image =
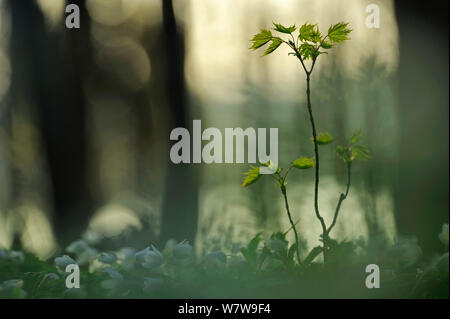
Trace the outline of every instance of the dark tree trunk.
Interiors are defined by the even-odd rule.
[[[161,241],[164,242],[171,238],[179,240],[186,239],[193,242],[197,230],[198,210],[198,190],[197,179],[193,165],[185,164],[172,164],[169,157],[169,152],[167,152],[167,160],[168,164],[166,177],[165,196],[163,202],[161,233]],[[169,107],[170,117],[173,121],[169,125],[169,131],[166,136],[169,142],[170,130],[176,127],[190,127],[188,107],[184,73],[184,40],[177,27],[171,0],[163,0],[163,21],[162,42],[164,54],[165,99]]]
[[[400,36],[399,94],[400,96],[398,113],[400,137],[399,177],[395,199],[396,203],[396,220],[399,233],[404,234],[416,235],[422,248],[428,253],[443,248],[437,237],[443,223],[448,222],[448,184],[449,180],[448,161],[448,39],[448,1],[429,1],[425,3],[396,0],[395,4]]]
[[[52,184],[54,229],[60,243],[64,244],[78,236],[86,226],[92,213],[92,204],[86,172],[87,161],[85,116],[86,106],[82,87],[86,68],[89,64],[90,51],[89,40],[89,20],[84,1],[75,2],[81,7],[81,29],[62,29],[60,34],[47,32],[42,14],[35,1],[15,1],[9,0],[12,17],[12,54],[14,99],[16,103],[30,87],[31,102],[35,106],[46,151],[46,155]]]

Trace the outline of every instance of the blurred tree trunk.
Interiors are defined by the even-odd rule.
[[[87,161],[85,115],[86,107],[83,90],[83,79],[90,60],[89,27],[89,20],[84,1],[75,1],[80,7],[81,29],[66,29],[64,25],[59,32],[51,33],[46,29],[44,18],[35,1],[18,1],[9,0],[12,19],[12,32],[11,43],[14,97],[16,103],[25,92],[30,94],[31,104],[35,106],[43,140],[52,184],[54,229],[59,241],[63,244],[80,235],[81,231],[85,228],[92,213],[92,204],[86,172]]]
[[[173,238],[179,240],[186,239],[193,243],[197,231],[198,211],[198,187],[195,164],[173,164],[169,157],[169,152],[167,152],[167,163],[165,192],[163,201],[160,239],[163,243],[167,240]],[[190,128],[191,124],[186,93],[184,69],[184,39],[177,26],[173,8],[172,0],[162,0],[163,12],[163,19],[162,42],[164,52],[163,57],[163,63],[165,86],[165,97],[169,110],[169,118],[171,122],[166,137],[168,142],[170,132],[173,128],[178,127]]]
[[[396,222],[400,234],[416,235],[422,248],[427,252],[441,250],[442,246],[437,237],[443,223],[448,221],[448,194],[449,190],[448,151],[448,16],[448,1],[433,1],[424,3],[398,0],[395,3],[400,36],[399,90],[400,96],[398,113],[399,117],[400,145],[399,154],[399,176],[395,199],[396,203]]]

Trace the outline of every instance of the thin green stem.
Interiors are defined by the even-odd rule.
[[[349,191],[351,183],[351,162],[350,162],[348,163],[347,164],[347,184],[345,193],[341,193],[340,196],[338,203],[336,207],[332,223],[331,224],[327,230],[327,236],[328,236],[330,232],[335,225],[337,221],[338,216],[341,206],[342,202],[347,198]]]
[[[301,265],[301,261],[299,253],[299,247],[298,236],[297,231],[290,212],[288,201],[287,197],[286,188],[284,184],[284,180],[283,179],[281,187],[281,191],[284,197],[286,210],[287,212],[288,217],[295,235],[296,249],[297,260],[299,265]]]
[[[314,149],[316,162],[315,169],[315,175],[314,198],[314,205],[315,213],[317,218],[320,222],[322,227],[323,242],[324,248],[323,250],[324,254],[324,263],[327,259],[326,246],[326,242],[327,230],[325,222],[323,218],[320,214],[318,202],[319,202],[318,198],[319,194],[319,183],[320,161],[318,148],[317,137],[317,133],[313,114],[312,110],[310,92],[310,75],[311,74],[307,73],[307,106],[309,114],[313,137]]]
[[[294,166],[292,165],[287,168],[289,169],[287,169],[285,174],[283,178],[285,181],[287,178],[289,173]]]

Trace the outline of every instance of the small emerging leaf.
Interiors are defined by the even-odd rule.
[[[260,177],[260,171],[259,167],[255,167],[251,166],[253,167],[247,172],[243,174],[246,175],[246,176],[241,186],[244,187],[248,186],[256,182]]]
[[[360,139],[362,135],[361,129],[357,129],[353,134],[350,141],[352,143],[350,144],[354,144],[357,143]]]
[[[294,161],[293,164],[294,167],[300,169],[306,169],[311,168],[315,166],[315,163],[314,158],[308,158],[302,157],[304,158],[299,158]]]
[[[317,144],[322,145],[324,145],[332,143],[334,140],[333,136],[331,134],[327,133],[319,133],[316,138]]]
[[[365,161],[369,160],[372,156],[370,151],[367,147],[358,145],[352,147],[352,156],[351,158],[352,160],[356,158],[357,159],[361,161]]]
[[[274,23],[272,24],[275,26],[274,30],[279,32],[289,34],[295,31],[296,30],[296,26],[295,25],[288,27],[286,27],[280,24]]]
[[[272,40],[272,36],[271,31],[262,29],[260,33],[256,34],[250,41],[253,42],[252,46],[249,48],[255,50],[259,48],[267,43],[271,40]]]
[[[340,145],[338,146],[337,147],[336,152],[339,158],[340,157],[345,163],[349,163],[353,160],[351,160],[349,155],[350,153],[349,148],[341,145]]]
[[[305,23],[300,27],[299,34],[299,39],[302,41],[308,41],[317,43],[322,41],[322,36],[317,26],[312,24]]]
[[[304,60],[313,59],[314,56],[315,58],[316,47],[308,43],[303,43],[298,47],[299,52]]]
[[[263,56],[267,55],[273,52],[282,44],[282,40],[280,38],[274,37],[273,39],[272,37],[272,42],[270,46],[268,48],[264,53]]]
[[[330,42],[326,41],[324,41],[321,43],[321,47],[325,49],[331,49],[333,46]]]

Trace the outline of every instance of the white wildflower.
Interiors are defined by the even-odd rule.
[[[116,270],[111,268],[106,268],[105,271],[109,276],[110,278],[102,281],[101,283],[101,287],[105,289],[110,290],[109,295],[113,295],[122,292],[122,295],[128,294],[129,291],[124,289],[126,288],[124,282],[125,282],[122,274]]]
[[[68,246],[67,246],[65,250],[70,253],[73,254],[77,255],[77,256],[81,254],[87,249],[89,248],[88,244],[84,241],[82,240],[78,240],[73,242]]]
[[[162,265],[164,258],[163,256],[156,247],[152,245],[150,249],[150,247],[148,247],[136,253],[136,259],[143,267],[148,268],[156,268]]]
[[[90,245],[95,245],[99,243],[102,239],[102,236],[95,232],[91,229],[87,229],[82,236],[82,239]]]
[[[118,263],[124,266],[125,267],[131,267],[135,261],[136,259],[135,254],[136,256],[136,252],[135,248],[125,247],[116,252],[116,255],[118,259]]]
[[[193,253],[193,249],[191,245],[186,241],[183,241],[179,243],[173,248],[173,253],[175,257],[182,259],[192,257]]]
[[[98,254],[98,250],[89,247],[80,254],[78,255],[76,259],[78,264],[80,265],[84,265],[88,264],[92,262],[97,258]]]
[[[71,257],[67,255],[64,255],[60,257],[56,257],[54,261],[57,268],[60,272],[65,272],[67,266],[71,264],[77,264]]]
[[[113,253],[109,252],[107,253],[102,253],[99,257],[98,255],[98,260],[103,263],[106,264],[114,264],[117,260],[117,256]]]

